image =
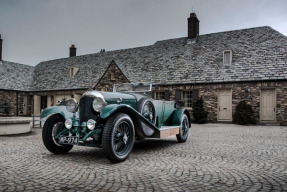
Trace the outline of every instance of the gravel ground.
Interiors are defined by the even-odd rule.
[[[42,144],[41,128],[34,128],[32,133],[14,136],[0,136],[0,191],[287,191],[287,127],[273,126],[242,126],[230,124],[212,124],[198,125],[192,124],[187,142],[182,144],[178,143],[175,137],[169,137],[165,139],[148,139],[137,141],[129,158],[124,163],[114,164],[110,163],[105,157],[102,149],[96,148],[75,146],[67,155],[52,155]]]

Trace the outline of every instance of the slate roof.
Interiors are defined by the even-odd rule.
[[[34,90],[51,90],[76,89],[92,87],[97,84],[111,62],[114,61],[119,67],[130,82],[151,82],[154,84],[185,84],[253,81],[287,79],[287,37],[276,31],[270,27],[258,27],[247,29],[239,30],[209,34],[198,36],[197,43],[191,44],[187,44],[187,38],[182,38],[160,41],[152,45],[138,48],[126,49],[105,52],[47,61],[39,63],[35,68],[33,87]],[[233,51],[232,64],[229,65],[223,64],[223,50],[231,49]],[[70,67],[78,67],[80,71],[71,79],[69,72]]]
[[[0,89],[11,90],[26,91],[31,89],[32,77],[33,77],[34,67],[32,66],[16,63],[5,61],[1,61],[0,59]]]

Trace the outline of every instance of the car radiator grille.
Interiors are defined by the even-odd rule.
[[[80,122],[87,121],[90,119],[96,119],[96,116],[99,114],[97,113],[93,110],[92,105],[94,98],[95,97],[91,97],[85,96],[80,99],[79,108],[79,112]]]

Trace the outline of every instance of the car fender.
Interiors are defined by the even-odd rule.
[[[150,127],[155,130],[159,130],[158,128],[145,118],[137,111],[135,109],[128,105],[124,104],[111,104],[104,107],[100,114],[100,118],[102,119],[106,119],[110,117],[112,115],[119,112],[128,114],[129,115],[133,117],[131,118],[137,117],[146,124]]]
[[[50,107],[43,110],[41,114],[41,118],[43,118],[50,115],[54,114],[58,114],[60,115],[65,119],[70,119],[72,118],[74,114],[66,110],[66,106],[52,106],[54,107]]]
[[[189,122],[189,128],[191,125],[191,120],[189,111],[185,109],[176,109],[173,114],[172,123],[173,126],[180,126],[181,124],[181,122],[183,114],[186,114],[188,118]]]

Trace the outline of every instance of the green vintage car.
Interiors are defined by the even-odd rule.
[[[159,100],[153,100],[150,96],[152,85],[144,84],[115,84],[112,92],[105,92],[90,90],[84,93],[81,97],[79,103],[74,99],[69,99],[65,106],[56,106],[44,109],[41,115],[42,118],[49,116],[46,121],[43,128],[42,136],[45,147],[51,152],[55,154],[61,154],[69,152],[74,145],[97,147],[102,147],[107,158],[114,163],[125,161],[131,152],[136,139],[151,138],[161,138],[174,135],[180,143],[187,141],[190,125],[190,116],[188,111],[182,108],[182,102],[167,101]]]

